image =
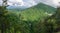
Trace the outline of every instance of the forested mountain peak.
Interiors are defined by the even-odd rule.
[[[44,18],[51,15],[55,12],[56,8],[46,5],[42,3],[40,3],[36,5],[26,9],[21,11],[21,13],[24,18],[24,19],[31,20],[36,20],[42,18]]]
[[[40,3],[36,5],[26,9],[25,10],[31,9],[35,9],[40,10],[41,9],[45,11],[45,12],[54,13],[56,9],[56,8],[50,6],[42,3]]]

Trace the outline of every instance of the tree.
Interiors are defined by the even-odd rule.
[[[8,0],[2,0],[3,2],[1,7],[0,5],[0,16],[1,20],[0,18],[1,27],[0,25],[1,29],[1,33],[5,33],[6,27],[5,21],[6,17],[5,19],[6,13],[9,11],[6,11],[7,1]]]
[[[57,30],[58,28],[60,31],[60,26],[59,28],[60,24],[60,7],[58,7],[56,11],[56,13],[55,13],[51,16],[45,19],[45,25],[47,29],[47,31],[50,31],[47,33],[55,33]]]

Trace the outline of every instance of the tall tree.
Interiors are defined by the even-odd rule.
[[[2,0],[3,2],[1,7],[0,5],[0,16],[1,20],[0,18],[0,23],[1,27],[0,25],[1,29],[1,33],[7,33],[5,32],[6,30],[5,18],[6,20],[5,15],[7,13],[6,8],[7,4],[7,0]]]

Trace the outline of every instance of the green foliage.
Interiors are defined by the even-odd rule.
[[[54,12],[54,8],[43,4],[39,4],[37,5],[32,7],[22,11],[20,13],[23,17],[24,19],[22,20],[31,20],[32,21],[44,18],[48,17],[48,15],[49,14],[53,13]],[[45,13],[49,13],[47,14]],[[43,7],[42,8],[42,6],[43,6]]]
[[[3,16],[0,16],[1,19],[0,19],[0,27],[1,27],[1,24],[3,24],[1,23],[3,21],[5,25],[4,25],[7,28],[4,30],[5,33],[54,33],[54,31],[53,30],[56,30],[57,27],[58,25],[58,23],[56,23],[57,22],[57,18],[54,17],[54,18],[52,17],[52,18],[49,18],[51,16],[48,14],[53,13],[55,11],[55,8],[48,6],[48,5],[42,4],[42,3],[27,9],[25,9],[25,10],[18,12],[15,11],[15,12],[9,11],[7,13],[5,13],[6,10],[4,10],[4,14],[2,14]],[[48,19],[45,21],[45,19]],[[3,8],[0,8],[3,9]],[[3,20],[3,19],[5,19]],[[1,28],[0,29],[1,30]],[[1,10],[0,11],[1,11]],[[3,13],[3,12],[2,12]]]

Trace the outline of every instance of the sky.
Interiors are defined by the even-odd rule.
[[[60,0],[8,0],[8,5],[13,6],[23,6],[30,7],[35,5],[39,3],[43,3],[54,7],[60,6],[59,2],[60,4]],[[0,0],[0,6],[2,4],[2,0]]]
[[[60,0],[41,0],[42,3],[55,7],[56,7],[60,6],[60,2],[59,4]]]

